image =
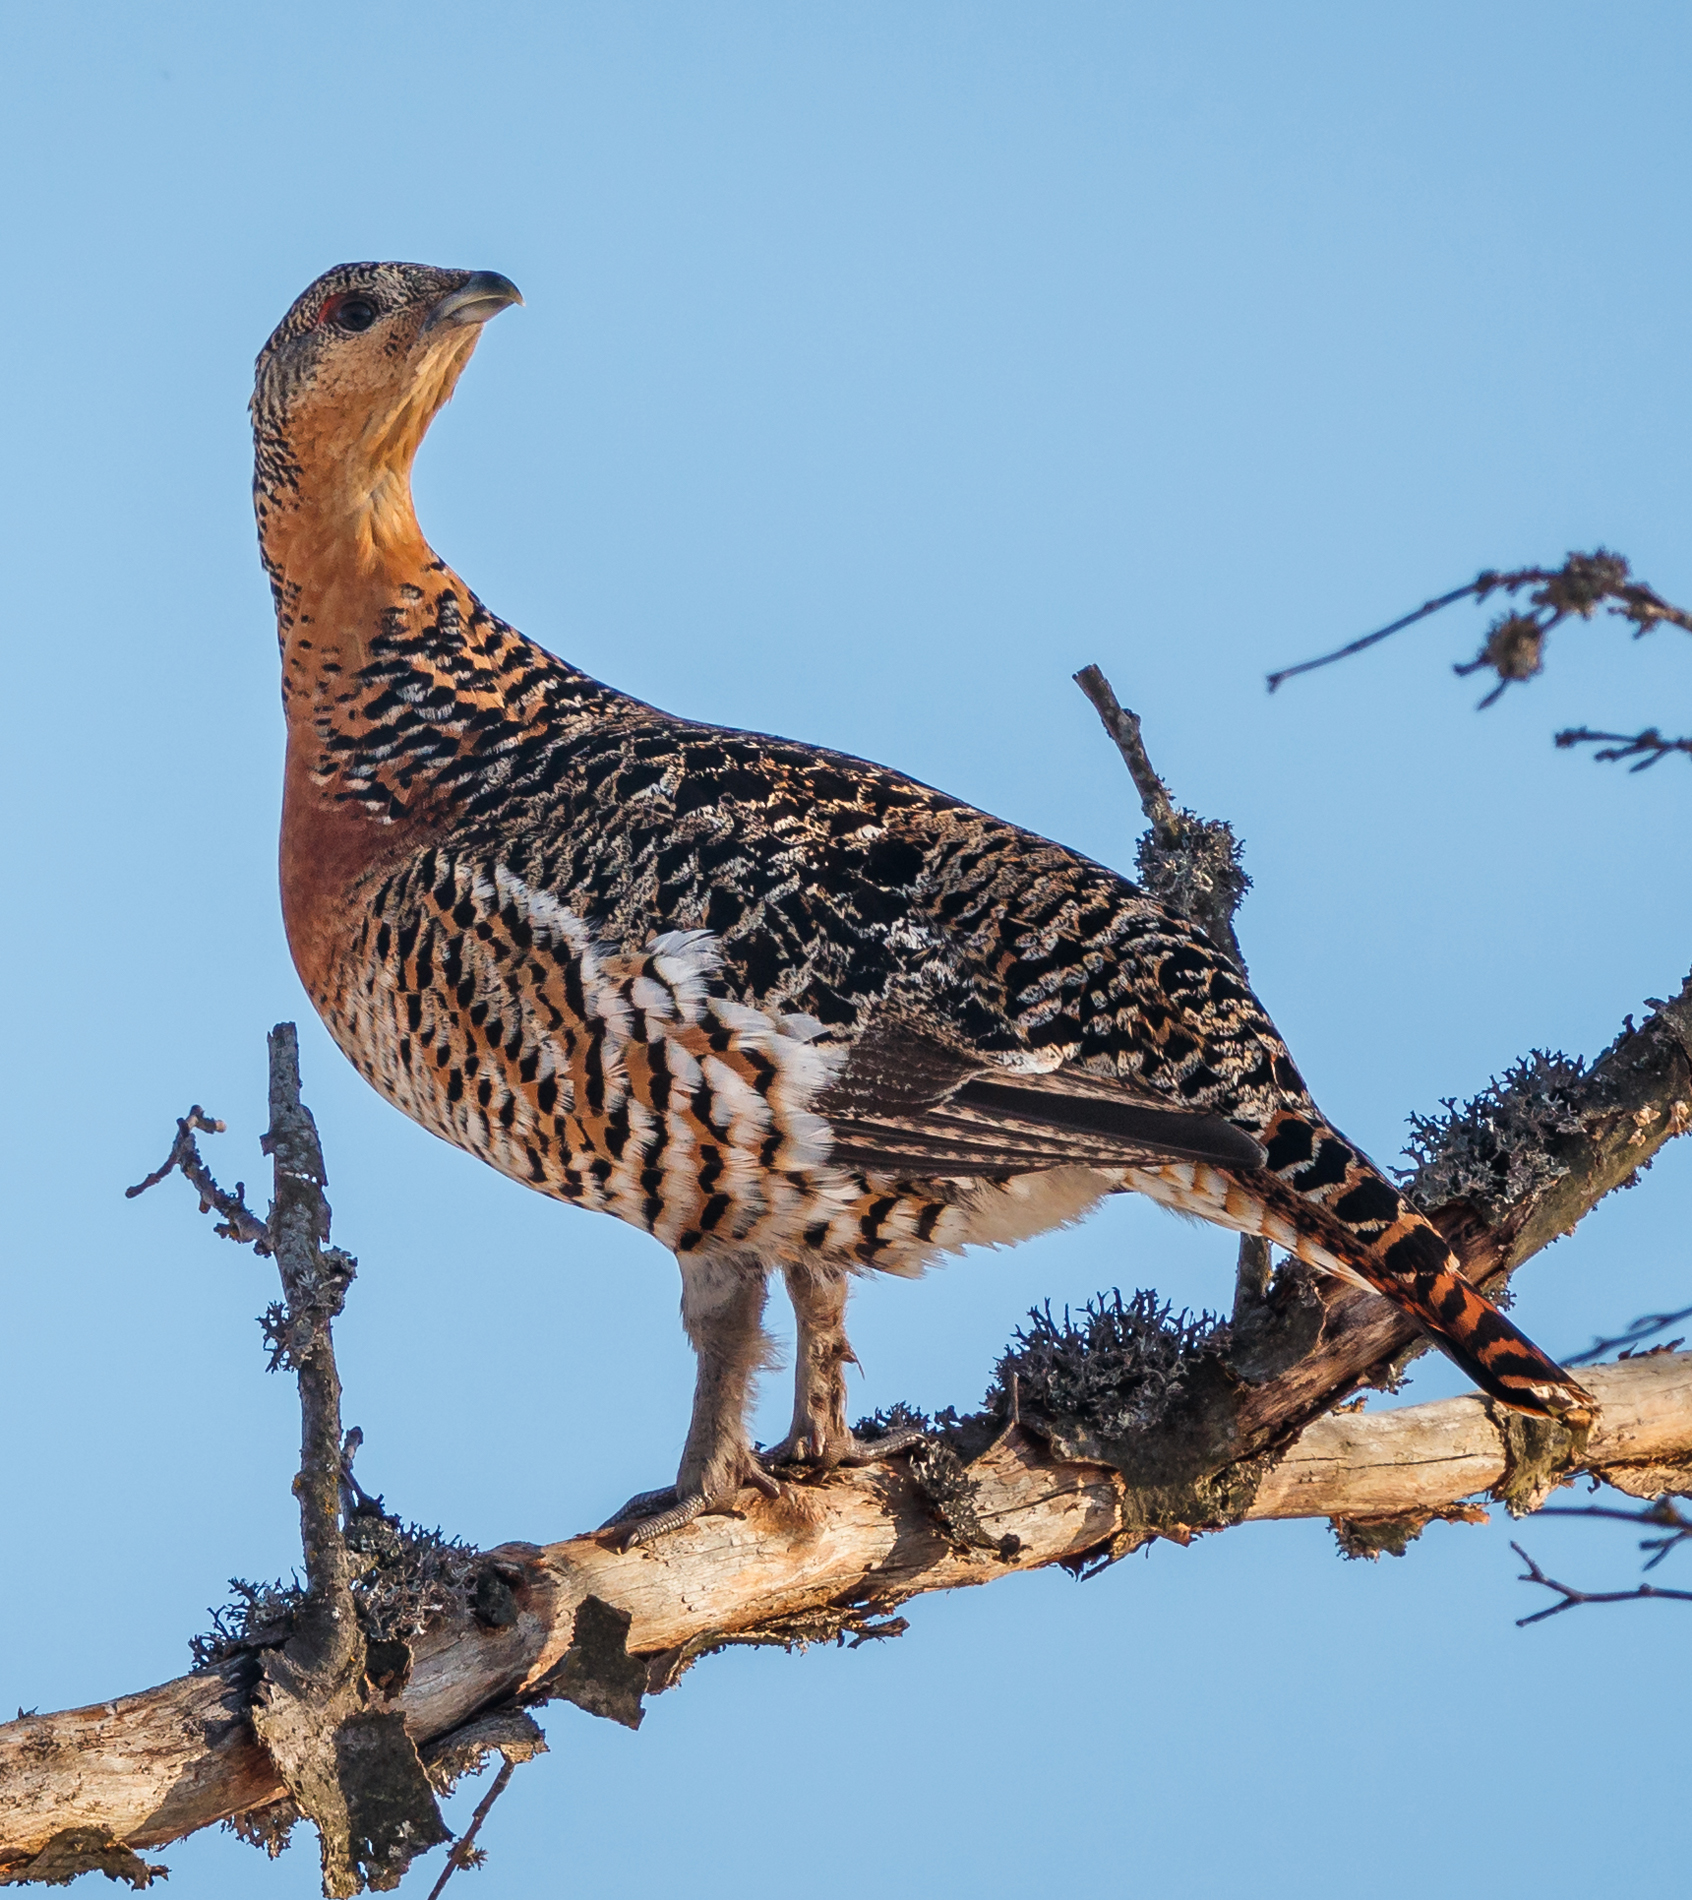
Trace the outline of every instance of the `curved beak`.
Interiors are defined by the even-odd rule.
[[[470,275],[466,282],[440,299],[434,306],[424,324],[425,332],[444,325],[481,325],[511,305],[524,303],[521,294],[510,280],[497,272],[479,271]]]

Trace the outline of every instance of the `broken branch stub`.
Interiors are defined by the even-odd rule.
[[[395,1585],[372,1589],[369,1574],[395,1553],[440,1572],[466,1569],[474,1555],[404,1531],[364,1494],[350,1473],[359,1434],[341,1433],[341,1388],[331,1332],[357,1268],[352,1256],[331,1244],[327,1176],[314,1119],[302,1100],[296,1027],[281,1023],[269,1036],[269,1127],[261,1145],[273,1162],[273,1198],[265,1223],[215,1182],[198,1151],[195,1132],[223,1132],[197,1105],[182,1119],[166,1162],[128,1193],[135,1196],[179,1170],[225,1221],[217,1231],[276,1259],[284,1297],[264,1318],[272,1365],[295,1374],[301,1410],[301,1462],[292,1487],[299,1506],[305,1588],[239,1586],[245,1605],[194,1648],[207,1664],[236,1660],[250,1690],[249,1720],[286,1790],[285,1801],[271,1800],[272,1824],[254,1827],[253,1839],[275,1854],[299,1815],[311,1819],[320,1836],[324,1892],[337,1898],[395,1886],[417,1853],[449,1838],[398,1700],[411,1673],[412,1651],[376,1612],[394,1609]],[[342,1522],[343,1502],[357,1528],[358,1554]]]

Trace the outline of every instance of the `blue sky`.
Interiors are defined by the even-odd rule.
[[[0,122],[10,225],[0,502],[6,581],[4,1011],[4,1509],[19,1556],[0,1575],[0,1698],[63,1707],[175,1675],[228,1574],[275,1575],[295,1562],[293,1394],[261,1370],[262,1265],[214,1240],[180,1185],[125,1203],[191,1100],[227,1118],[217,1168],[259,1182],[265,1028],[297,1017],[342,1239],[362,1261],[340,1344],[364,1478],[406,1514],[483,1542],[561,1537],[672,1470],[690,1393],[672,1263],[649,1239],[528,1196],[413,1128],[364,1088],[311,1019],[282,942],[273,871],[281,740],[272,621],[252,542],[245,405],[254,351],[302,285],[341,258],[396,257],[504,270],[529,300],[493,327],[417,471],[425,530],[494,609],[589,670],[680,713],[813,739],[888,762],[1122,867],[1139,828],[1120,765],[1069,675],[1103,664],[1184,802],[1236,822],[1257,884],[1238,921],[1254,979],[1331,1117],[1387,1162],[1411,1112],[1468,1092],[1533,1043],[1594,1054],[1644,996],[1673,993],[1692,955],[1684,768],[1631,777],[1552,750],[1559,724],[1692,727],[1685,639],[1578,627],[1556,636],[1549,676],[1482,716],[1449,665],[1474,649],[1482,617],[1458,613],[1268,699],[1261,678],[1473,575],[1605,542],[1672,598],[1692,601],[1686,10],[1555,5],[374,5],[62,7],[6,18]],[[1084,1587],[1050,1573],[916,1605],[905,1640],[852,1653],[714,1658],[628,1735],[562,1706],[490,1824],[482,1898],[579,1888],[742,1896],[1044,1888],[1292,1896],[1344,1869],[1380,1895],[1626,1894],[1675,1877],[1675,1837],[1627,1817],[1677,1813],[1689,1764],[1672,1605],[1583,1612],[1530,1631],[1504,1524],[1435,1528],[1402,1562],[1343,1564],[1324,1525],[1257,1527],[1130,1561]],[[1082,1229],[857,1296],[862,1403],[972,1404],[1025,1307],[1149,1283],[1192,1305],[1228,1300],[1232,1242],[1123,1203]],[[1689,1156],[1676,1151],[1521,1277],[1518,1316],[1553,1351],[1687,1295]],[[176,1895],[314,1893],[309,1845],[272,1867],[223,1835],[168,1851]],[[1528,1548],[1576,1580],[1629,1582],[1626,1534],[1537,1522]],[[1443,1363],[1421,1362],[1409,1399],[1459,1389]]]

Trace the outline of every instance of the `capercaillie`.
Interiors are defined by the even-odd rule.
[[[943,1253],[1017,1240],[1074,1219],[1124,1189],[1252,1235],[1383,1294],[1419,1322],[1483,1389],[1524,1412],[1581,1415],[1588,1396],[1467,1282],[1449,1244],[1321,1113],[1241,972],[1198,928],[1101,865],[888,769],[811,745],[681,720],[585,676],[493,615],[423,539],[410,499],[413,456],[491,317],[520,297],[498,274],[365,262],[330,270],[300,296],[259,355],[253,404],[258,530],[277,610],[287,736],[280,861],[285,922],[298,973],[337,1043],[379,1091],[425,1127],[545,1195],[633,1222],[676,1254],[699,1379],[676,1485],[631,1501],[617,1519],[629,1543],[661,1536],[795,1461],[823,1468],[896,1454],[908,1435],[861,1443],[845,1422],[845,1307],[849,1276],[872,1269],[912,1275]],[[798,1324],[793,1427],[774,1451],[755,1452],[745,1426],[751,1379],[769,1357],[761,1320],[769,1273],[784,1274]]]

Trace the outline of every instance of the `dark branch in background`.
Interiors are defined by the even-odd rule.
[[[492,1784],[475,1809],[470,1823],[464,1834],[449,1850],[445,1865],[427,1900],[439,1900],[453,1874],[461,1868],[477,1869],[486,1863],[486,1851],[475,1846],[475,1841],[491,1809],[509,1784],[517,1765],[516,1758],[506,1756]]]
[[[1655,1568],[1677,1547],[1692,1538],[1692,1518],[1686,1517],[1672,1497],[1663,1496],[1635,1512],[1608,1506],[1546,1506],[1541,1515],[1609,1520],[1660,1528],[1666,1534],[1641,1540],[1638,1547],[1643,1552],[1653,1552],[1643,1566],[1646,1573]]]
[[[1604,748],[1593,755],[1599,762],[1614,762],[1636,757],[1638,762],[1629,769],[1634,772],[1644,771],[1676,751],[1692,756],[1692,736],[1665,740],[1654,726],[1634,735],[1595,732],[1582,727],[1567,729],[1556,734],[1555,745],[1565,749],[1588,743],[1600,745]]]
[[[1601,1604],[1654,1599],[1674,1600],[1692,1602],[1692,1591],[1662,1589],[1649,1585],[1641,1585],[1631,1590],[1607,1592],[1583,1592],[1548,1577],[1518,1543],[1510,1546],[1528,1567],[1520,1580],[1545,1587],[1558,1595],[1560,1600],[1543,1610],[1517,1620],[1518,1628],[1537,1623],[1582,1604]]]
[[[1572,617],[1590,620],[1599,607],[1633,625],[1636,638],[1667,622],[1692,633],[1692,614],[1666,601],[1651,588],[1632,579],[1626,559],[1601,548],[1590,554],[1570,553],[1561,569],[1529,567],[1508,571],[1484,570],[1473,582],[1437,598],[1388,625],[1319,658],[1271,673],[1267,681],[1271,693],[1288,679],[1345,659],[1463,599],[1482,602],[1497,592],[1512,597],[1527,592],[1526,611],[1514,605],[1492,621],[1476,659],[1453,668],[1460,677],[1489,669],[1498,682],[1479,704],[1482,709],[1493,705],[1510,684],[1528,681],[1543,670],[1546,642],[1553,629]],[[1565,730],[1555,737],[1559,748],[1591,743],[1607,747],[1594,756],[1607,762],[1637,757],[1640,771],[1676,751],[1692,756],[1692,738],[1664,739],[1655,727],[1632,735],[1593,732],[1583,727]]]
[[[1673,1550],[1692,1539],[1692,1518],[1687,1517],[1671,1495],[1662,1495],[1636,1512],[1603,1505],[1546,1507],[1541,1515],[1608,1520],[1657,1529],[1664,1534],[1642,1539],[1637,1547],[1650,1554],[1642,1567],[1647,1574],[1658,1566]],[[1542,1621],[1576,1605],[1653,1599],[1692,1601],[1692,1591],[1659,1589],[1646,1583],[1627,1591],[1585,1592],[1549,1578],[1518,1544],[1511,1546],[1530,1568],[1519,1580],[1548,1588],[1562,1599],[1546,1609],[1518,1620],[1518,1628]],[[1622,1356],[1650,1358],[1673,1349],[1664,1346],[1651,1353]],[[1692,1488],[1692,1475],[1688,1475],[1687,1488]]]
[[[1596,1339],[1591,1347],[1579,1353],[1563,1356],[1562,1363],[1568,1368],[1597,1362],[1618,1348],[1622,1349],[1618,1356],[1622,1358],[1637,1356],[1629,1349],[1681,1322],[1692,1318],[1692,1306],[1669,1313],[1648,1314],[1637,1319],[1620,1335]],[[1658,1351],[1673,1350],[1683,1343],[1680,1338],[1654,1349]]]

